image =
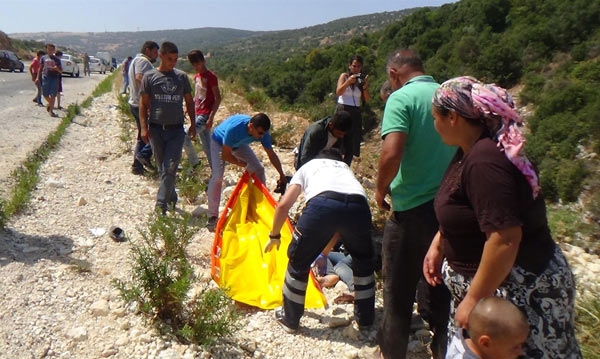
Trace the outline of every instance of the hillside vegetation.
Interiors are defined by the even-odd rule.
[[[383,106],[376,93],[386,77],[385,62],[388,54],[396,48],[409,47],[416,49],[423,57],[428,72],[441,82],[454,76],[469,75],[510,88],[518,84],[525,85],[519,97],[519,106],[531,105],[536,111],[528,120],[530,130],[528,148],[529,154],[539,167],[545,194],[549,200],[576,201],[585,187],[591,190],[590,204],[599,203],[596,156],[600,148],[600,60],[600,0],[464,0],[437,8],[422,8],[402,18],[381,31],[370,33],[357,33],[349,41],[329,46],[319,46],[302,52],[293,48],[281,49],[257,60],[260,54],[219,53],[210,63],[222,77],[238,82],[251,99],[264,95],[277,99],[282,105],[313,111],[315,118],[332,111],[334,100],[332,94],[339,73],[345,70],[348,58],[353,54],[363,55],[365,62],[364,71],[370,75],[371,107],[377,109]],[[600,220],[600,212],[591,206],[594,221]]]

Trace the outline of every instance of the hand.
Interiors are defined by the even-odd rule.
[[[392,208],[391,207],[385,200],[386,193],[380,192],[382,191],[377,190],[375,196],[376,203],[380,209],[382,209],[388,211]]]
[[[275,238],[270,238],[269,241],[265,247],[264,252],[264,253],[268,253],[269,252],[276,246],[278,251],[280,247],[280,240],[279,238],[273,239]]]
[[[423,271],[424,277],[428,284],[435,287],[438,284],[442,284],[441,263],[442,259],[442,255],[439,250],[436,246],[432,245],[429,249],[424,259],[423,264]]]
[[[196,138],[196,128],[195,124],[191,124],[188,130],[188,136],[193,139]]]
[[[140,131],[140,136],[142,140],[145,144],[147,144],[149,143],[150,133],[147,128],[143,128],[143,126]]]
[[[457,327],[462,328],[468,329],[468,323],[469,325],[468,319],[475,305],[477,304],[478,300],[469,296],[467,292],[467,296],[461,301],[456,310],[455,319]]]

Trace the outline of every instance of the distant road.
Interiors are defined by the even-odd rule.
[[[36,90],[28,71],[29,63],[25,63],[25,73],[0,71],[0,197],[5,197],[6,192],[12,185],[8,180],[12,171],[18,167],[26,159],[28,154],[40,146],[50,133],[56,129],[61,119],[50,117],[44,107],[37,106],[32,100],[35,96]],[[70,103],[82,103],[92,92],[100,81],[104,79],[107,75],[93,74],[88,77],[71,78],[63,77],[63,95],[61,103],[62,107],[67,108]],[[64,116],[66,111],[56,111],[59,116]]]

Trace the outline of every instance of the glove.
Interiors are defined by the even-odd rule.
[[[265,247],[264,252],[267,253],[271,251],[276,245],[277,249],[278,251],[280,246],[281,240],[280,242],[281,234],[276,235],[276,236],[269,234],[269,241]]]

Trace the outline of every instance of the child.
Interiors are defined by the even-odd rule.
[[[525,316],[515,305],[504,299],[496,297],[488,297],[480,300],[469,315],[469,338],[463,337],[462,329],[454,335],[448,347],[446,359],[515,359],[524,354],[522,348],[529,334],[529,325]]]

